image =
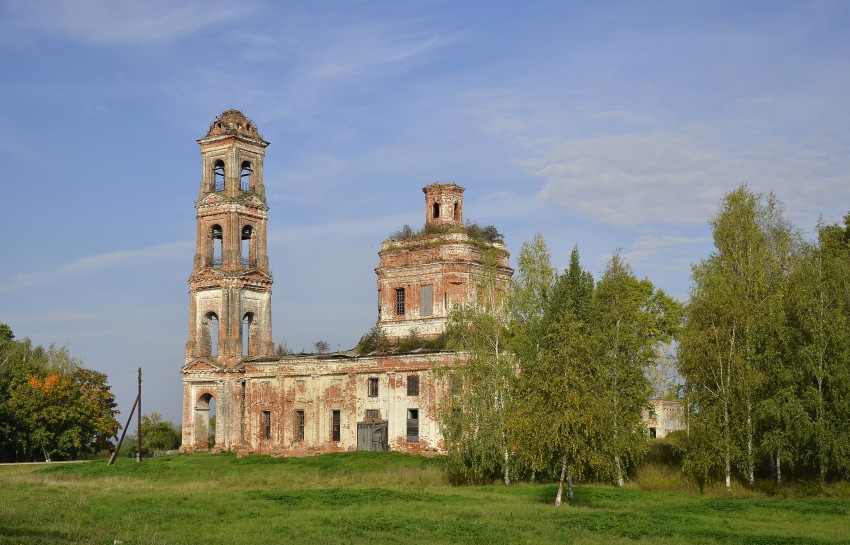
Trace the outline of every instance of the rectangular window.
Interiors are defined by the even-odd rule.
[[[379,419],[379,410],[375,409],[367,409],[366,412],[366,420],[369,421],[374,421]]]
[[[408,375],[407,380],[407,396],[419,396],[419,375]]]
[[[367,393],[368,397],[378,397],[378,378],[368,378],[368,391]]]
[[[340,431],[341,425],[341,419],[340,410],[332,410],[332,441],[340,441],[340,437],[341,435]]]
[[[415,443],[419,443],[419,413],[418,409],[407,409],[407,442]]]
[[[396,288],[395,292],[396,294],[396,315],[405,315],[405,288]]]
[[[270,411],[262,411],[261,431],[261,435],[263,440],[268,440],[270,437]]]
[[[433,313],[433,285],[424,285],[420,287],[420,316],[423,317],[431,316]]]
[[[305,414],[303,410],[296,410],[295,413],[295,441],[303,441],[305,436]]]

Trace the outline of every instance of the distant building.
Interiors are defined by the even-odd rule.
[[[642,420],[647,427],[650,438],[663,438],[673,431],[685,430],[687,426],[684,414],[684,408],[681,400],[653,399],[650,402],[650,407],[642,410]]]
[[[254,124],[239,111],[227,110],[214,120],[200,143],[202,162],[200,195],[197,204],[197,244],[193,272],[189,279],[190,297],[189,332],[183,373],[183,452],[210,449],[210,410],[215,406],[215,450],[282,455],[299,455],[352,450],[442,451],[443,443],[437,420],[437,400],[445,395],[445,385],[433,375],[435,365],[455,363],[456,354],[444,350],[416,350],[405,354],[376,353],[360,356],[352,351],[332,354],[275,356],[271,330],[272,276],[268,268],[266,237],[267,208],[263,180],[263,161],[267,145]],[[414,335],[436,338],[444,332],[450,306],[473,301],[475,296],[474,275],[483,268],[485,249],[497,256],[497,275],[507,284],[513,272],[508,265],[508,253],[503,242],[471,234],[462,221],[464,188],[455,184],[433,184],[425,187],[426,228],[422,232],[383,242],[379,255],[377,325],[392,342]]]

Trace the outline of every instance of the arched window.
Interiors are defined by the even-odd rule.
[[[440,206],[438,203],[434,203],[433,206],[433,218],[439,218],[440,216]]]
[[[216,224],[211,227],[210,234],[212,246],[212,255],[211,266],[215,268],[220,268],[222,265],[223,230],[221,226]]]
[[[218,192],[224,191],[225,187],[225,166],[223,160],[217,160],[214,165],[213,173],[214,177],[215,191]]]
[[[252,343],[252,328],[254,317],[253,313],[248,312],[243,316],[241,331],[242,349],[242,356],[252,355],[251,345]]]
[[[455,221],[459,220],[459,207],[457,203],[456,202],[453,206],[453,218]]]
[[[253,170],[249,161],[244,161],[241,166],[240,181],[240,189],[243,191],[250,191],[251,187],[251,179]]]
[[[212,357],[216,357],[217,355],[219,335],[219,324],[217,316],[214,312],[209,312],[204,317],[202,327],[202,337],[201,341],[203,354]]]
[[[245,225],[241,231],[241,243],[240,247],[241,257],[241,261],[243,268],[247,269],[255,265],[255,257],[252,250],[252,227],[249,225]]]
[[[216,399],[210,393],[205,393],[198,398],[195,408],[195,446],[199,448],[210,448],[215,445]]]

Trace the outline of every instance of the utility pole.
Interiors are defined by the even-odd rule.
[[[137,463],[141,463],[142,451],[142,412],[141,403],[142,389],[141,366],[138,369],[138,392],[137,401],[138,405],[137,420]]]
[[[127,430],[131,423],[134,412],[138,409],[138,421],[137,432],[138,440],[136,461],[141,462],[141,395],[141,368],[138,368],[138,393],[133,406],[128,417],[127,423],[123,429],[117,445],[107,465],[113,465],[123,442]]]

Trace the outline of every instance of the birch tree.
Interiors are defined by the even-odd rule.
[[[550,253],[542,236],[537,232],[531,242],[524,242],[517,257],[517,269],[511,284],[510,312],[511,326],[511,349],[517,355],[520,368],[524,361],[530,361],[537,357],[541,340],[545,334],[545,316],[547,300],[552,294],[556,278],[556,271],[551,262]]]
[[[535,471],[555,470],[559,483],[554,505],[561,506],[565,482],[568,486],[567,501],[572,500],[572,479],[584,477],[597,464],[600,451],[600,405],[597,393],[598,361],[593,358],[585,323],[576,317],[571,307],[563,306],[557,320],[550,325],[544,341],[545,346],[537,359],[525,366],[519,382],[515,423],[522,450],[529,458]]]
[[[460,358],[449,368],[440,370],[440,374],[450,382],[449,393],[439,413],[452,472],[466,482],[483,482],[500,475],[505,484],[510,484],[511,472],[511,445],[507,433],[507,407],[510,402],[515,371],[515,360],[505,346],[509,319],[506,304],[508,286],[499,276],[494,256],[487,255],[482,270],[476,279],[477,303],[455,307],[449,314],[447,332],[449,346],[459,352]]]
[[[640,415],[643,408],[647,406],[652,390],[646,370],[655,363],[660,353],[658,348],[675,334],[681,314],[679,304],[654,286],[648,279],[638,280],[619,254],[615,253],[609,262],[593,293],[591,334],[601,379],[596,393],[604,406],[603,417],[607,431],[602,444],[611,462],[612,473],[617,486],[623,486],[625,471],[645,449],[645,431]]]
[[[806,245],[800,253],[798,263],[790,282],[788,305],[790,339],[789,350],[799,367],[797,398],[801,406],[800,429],[796,436],[801,449],[797,456],[803,461],[811,460],[820,481],[825,482],[829,473],[850,477],[850,408],[846,402],[846,392],[850,390],[850,214],[844,218],[844,225],[818,225],[818,241]]]
[[[679,353],[680,369],[687,380],[698,426],[707,427],[713,422],[723,443],[723,473],[726,487],[730,489],[733,466],[738,466],[750,486],[754,484],[756,464],[760,449],[773,449],[773,455],[778,464],[788,434],[781,429],[782,421],[787,421],[789,406],[772,403],[782,386],[783,369],[790,364],[783,356],[782,343],[785,332],[784,297],[796,239],[796,233],[783,218],[781,205],[773,195],[757,195],[742,186],[726,196],[717,215],[711,221],[712,230],[716,251],[693,268],[691,296],[684,334]],[[772,437],[766,436],[763,432],[767,424],[780,431]]]
[[[549,251],[542,236],[538,232],[530,242],[524,242],[517,257],[517,269],[511,282],[510,315],[510,349],[515,356],[516,366],[515,384],[517,388],[527,386],[529,382],[521,380],[525,376],[524,369],[528,366],[529,375],[535,371],[534,366],[539,358],[546,331],[546,305],[552,294],[556,277],[556,270],[552,265]],[[510,432],[518,445],[514,457],[516,467],[531,471],[532,479],[540,471],[549,468],[545,461],[548,451],[548,439],[545,429],[535,423],[527,395],[536,395],[540,392],[518,392],[513,399],[517,401],[508,408]]]
[[[590,302],[593,292],[593,278],[580,266],[578,250],[573,249],[569,269],[559,276],[542,303],[542,315],[538,321],[540,334],[534,350],[528,350],[519,356],[522,360],[511,421],[521,454],[534,472],[553,472],[560,477],[554,505],[561,506],[565,482],[567,486],[567,500],[571,501],[573,477],[579,478],[587,474],[599,452],[599,415],[596,379],[600,374],[593,356],[588,332]]]

